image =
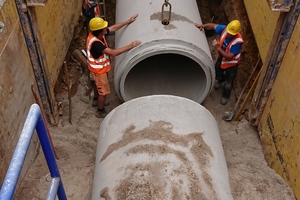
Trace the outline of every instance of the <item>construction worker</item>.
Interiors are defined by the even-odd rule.
[[[210,23],[204,24],[199,24],[195,23],[195,26],[201,30],[205,29],[208,30],[214,30],[220,37],[219,41],[215,39],[213,40],[212,45],[218,53],[219,55],[215,65],[216,78],[216,82],[214,86],[215,89],[219,89],[224,83],[222,97],[220,102],[222,105],[226,105],[230,96],[233,85],[234,80],[237,74],[238,66],[239,62],[240,62],[243,40],[242,36],[240,32],[241,28],[241,23],[237,20],[232,20],[226,27],[226,25]]]
[[[131,17],[126,21],[113,25],[108,27],[108,22],[99,17],[94,18],[90,20],[89,25],[90,32],[87,38],[86,45],[87,53],[87,57],[88,67],[95,82],[97,90],[94,94],[94,99],[98,101],[98,108],[96,114],[97,117],[102,118],[106,117],[106,112],[104,106],[106,95],[110,93],[110,89],[107,74],[111,69],[111,65],[110,56],[116,56],[128,51],[137,46],[141,44],[142,41],[136,40],[129,44],[125,46],[119,48],[113,49],[109,48],[105,37],[109,32],[116,31],[125,26],[135,21],[138,16],[137,14]]]
[[[93,0],[84,0],[82,6],[82,14],[85,16],[86,20],[84,22],[84,26],[86,29],[87,35],[89,31],[89,26],[88,28],[89,22],[90,20],[95,17],[100,17],[100,11],[99,6],[97,2]]]

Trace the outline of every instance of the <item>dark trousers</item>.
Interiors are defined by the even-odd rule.
[[[233,87],[233,82],[237,74],[238,66],[238,65],[225,69],[221,69],[221,59],[219,58],[216,63],[215,65],[216,79],[219,82],[225,82],[223,90],[222,97],[227,98],[227,99],[230,97],[231,91]]]
[[[85,26],[82,28],[85,28],[87,36],[88,36],[90,31],[89,30],[89,20],[87,19],[83,22],[83,26]]]

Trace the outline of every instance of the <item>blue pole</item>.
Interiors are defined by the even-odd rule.
[[[16,147],[5,178],[0,192],[0,199],[3,200],[8,200],[12,199],[15,191],[16,185],[18,181],[27,153],[37,122],[40,117],[40,109],[38,105],[37,104],[33,104],[30,109],[25,122],[21,133]]]
[[[46,127],[41,114],[40,108],[37,104],[33,104],[30,109],[25,122],[17,144],[9,167],[0,192],[0,200],[11,200],[13,197],[20,174],[25,160],[32,137],[35,129],[36,129],[48,166],[49,170],[51,174],[51,177],[59,180],[59,184],[58,188],[57,193],[59,200],[67,200],[63,185],[58,168],[55,157],[49,137],[47,133]]]
[[[60,200],[67,200],[60,174],[56,161],[55,157],[46,129],[43,119],[40,114],[36,128],[39,139],[42,147],[47,164],[52,178],[59,177],[60,179],[60,181],[57,194],[59,199]]]
[[[51,184],[46,200],[55,200],[56,194],[57,196],[57,191],[59,186],[60,180],[60,178],[56,177],[57,178],[54,178],[51,180]]]

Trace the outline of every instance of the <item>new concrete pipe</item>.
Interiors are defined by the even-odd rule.
[[[164,0],[117,0],[116,5],[116,22],[120,22],[129,19],[132,15],[137,13],[139,16],[135,22],[116,32],[116,38],[115,47],[121,47],[135,40],[141,40],[143,43],[139,46],[124,54],[120,55],[115,58],[114,80],[116,91],[121,100],[126,101],[143,96],[159,94],[166,94],[179,96],[188,98],[197,102],[201,103],[210,92],[212,88],[215,75],[210,51],[205,34],[194,26],[194,22],[201,23],[201,19],[197,5],[196,0],[169,0],[170,6],[163,6]],[[162,25],[162,19],[168,18],[171,17],[168,25]],[[168,12],[171,7],[171,14]]]
[[[142,199],[161,200],[181,199],[201,200],[199,199],[232,200],[229,182],[229,176],[223,149],[216,120],[209,111],[196,102],[186,98],[170,95],[153,95],[138,98],[128,101],[114,109],[105,117],[101,124],[98,138],[92,194],[92,200],[98,200],[102,199],[109,200]]]

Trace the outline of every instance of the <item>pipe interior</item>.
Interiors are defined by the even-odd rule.
[[[207,78],[203,69],[199,64],[192,59],[188,57],[178,54],[165,53],[149,57],[136,64],[127,75],[124,82],[124,90],[128,99],[131,99],[143,96],[164,94],[185,97],[196,101],[204,92],[207,82]]]

